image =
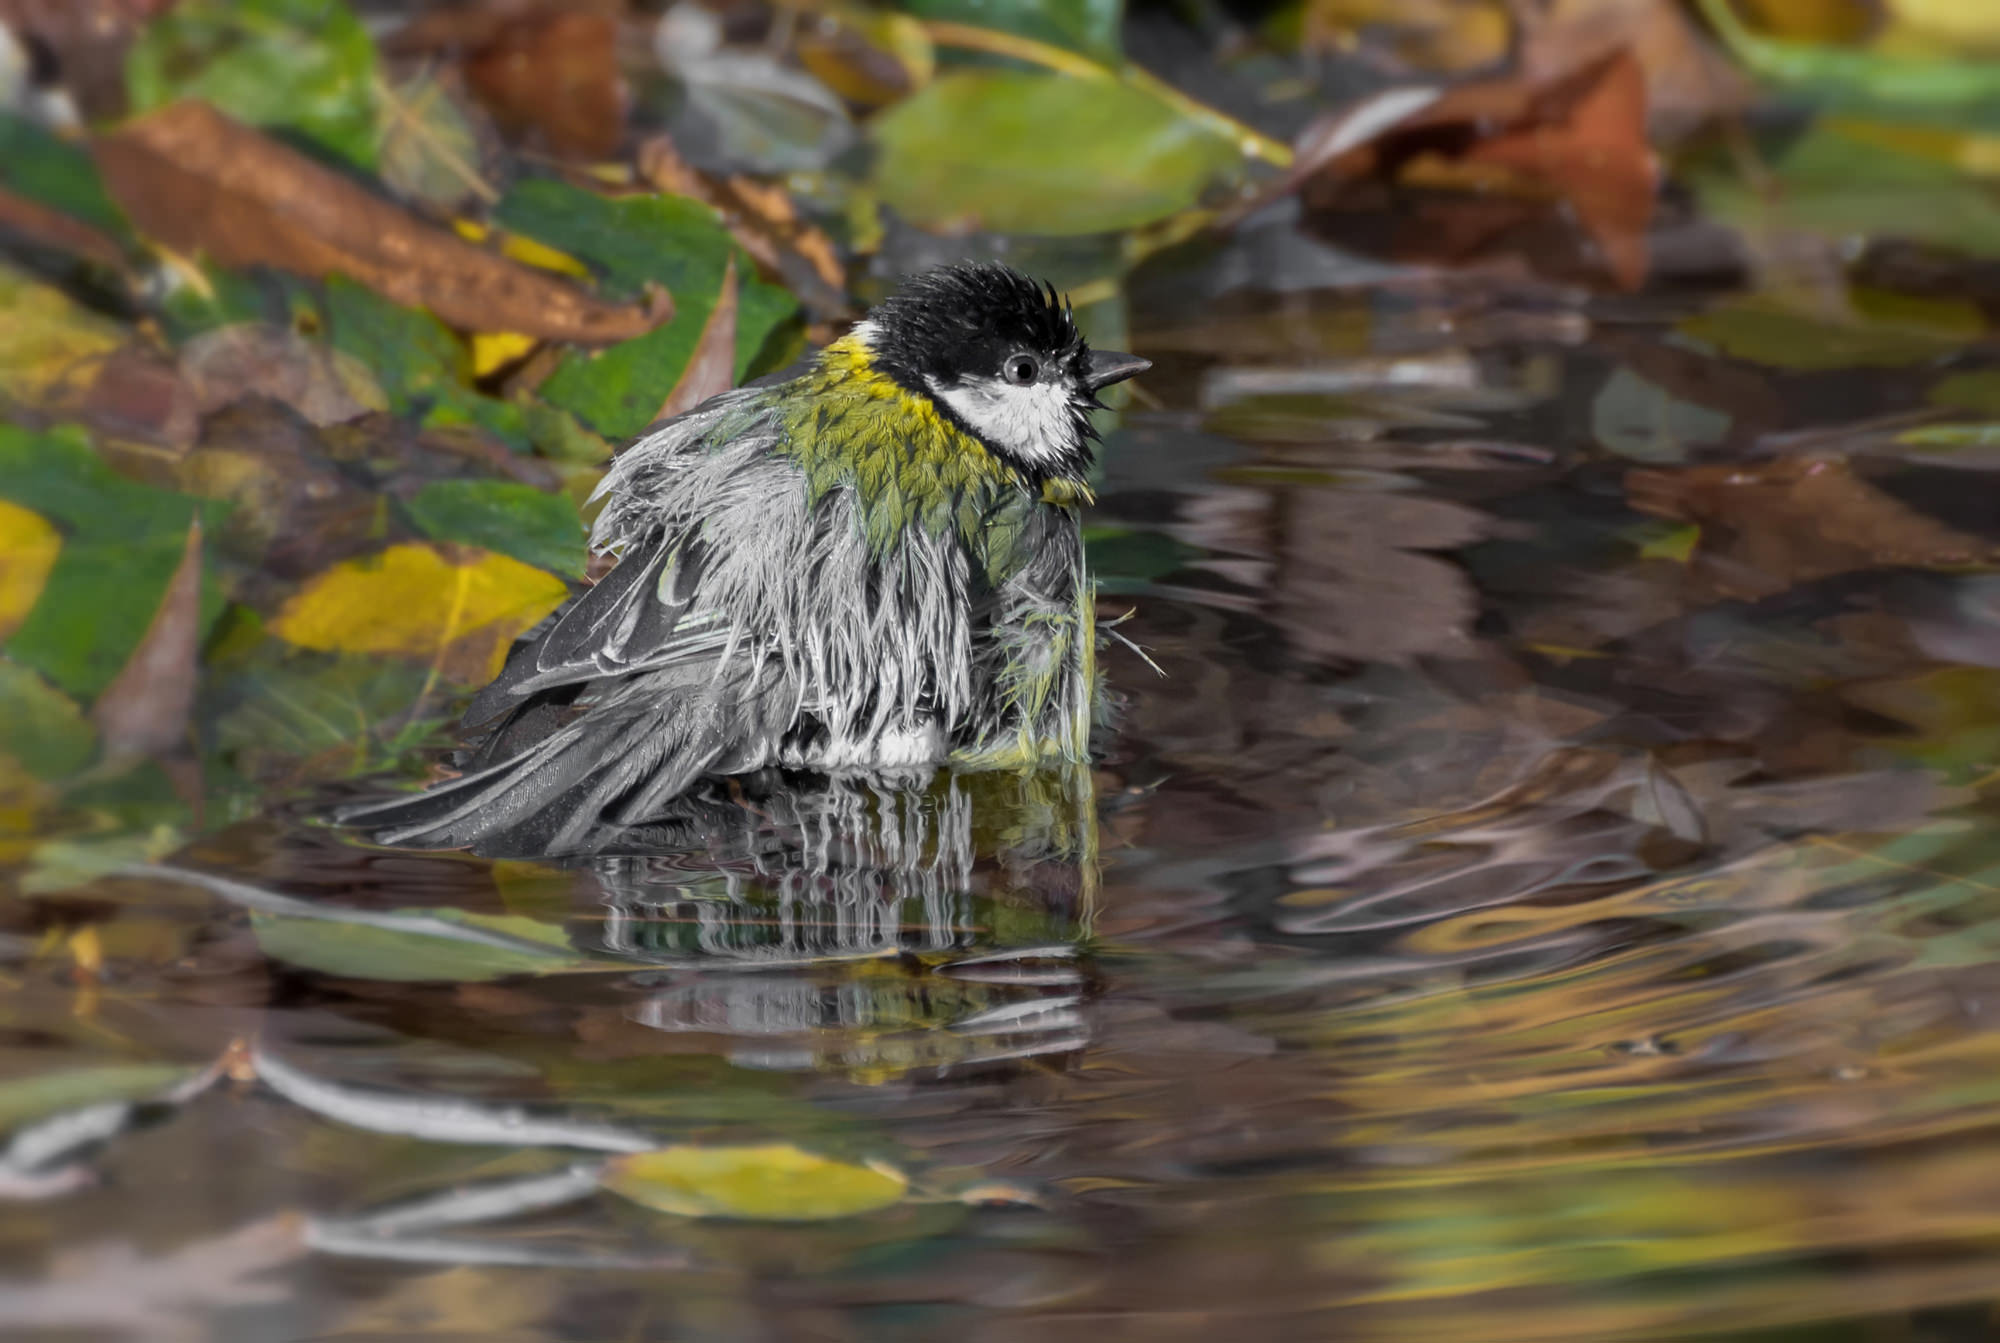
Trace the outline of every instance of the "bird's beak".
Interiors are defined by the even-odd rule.
[[[1089,354],[1083,381],[1084,388],[1092,392],[1133,377],[1151,367],[1151,361],[1131,354],[1107,351],[1093,350]]]

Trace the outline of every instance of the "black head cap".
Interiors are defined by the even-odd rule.
[[[913,390],[926,391],[925,380],[933,377],[950,386],[967,374],[994,375],[1007,355],[1021,349],[1058,361],[1080,360],[1087,352],[1068,306],[1059,300],[1054,290],[998,262],[964,262],[941,267],[912,278],[868,315],[875,330],[870,345],[876,364]]]

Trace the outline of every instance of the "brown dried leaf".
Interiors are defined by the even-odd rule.
[[[710,398],[733,387],[739,289],[734,256],[726,262],[724,278],[715,304],[705,323],[693,353],[680,378],[662,405],[657,418],[665,419],[692,409]]]
[[[198,516],[190,523],[184,551],[150,625],[119,675],[100,695],[92,711],[108,759],[126,759],[162,754],[178,746],[184,740],[196,690],[202,570],[202,528]]]
[[[52,247],[117,270],[124,270],[125,257],[118,243],[100,229],[31,199],[0,188],[0,233],[13,232],[33,242]]]
[[[521,137],[535,132],[551,151],[564,157],[603,158],[615,152],[623,135],[627,98],[618,66],[616,21],[606,14],[554,12],[530,15],[504,25],[466,59],[466,82],[504,131]]]
[[[1726,596],[1763,597],[1796,584],[1872,567],[1956,568],[1995,560],[1993,546],[1915,510],[1857,476],[1845,457],[1800,457],[1747,466],[1708,465],[1674,470],[1634,470],[1625,476],[1629,501],[1638,511],[1702,525],[1698,558],[1705,577]]]
[[[227,267],[266,265],[317,278],[338,272],[361,281],[402,305],[427,308],[460,329],[517,331],[547,339],[592,344],[613,343],[642,335],[672,315],[670,298],[658,290],[642,305],[609,305],[564,281],[481,249],[426,223],[333,171],[197,101],[168,106],[96,139],[93,148],[108,189],[145,233],[176,251],[202,254]]]

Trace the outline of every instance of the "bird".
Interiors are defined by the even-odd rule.
[[[592,499],[604,503],[589,535],[592,552],[616,558],[609,572],[513,645],[499,675],[471,701],[458,776],[339,812],[383,844],[443,849],[507,842],[554,854],[589,847],[592,835],[641,824],[695,785],[774,769],[830,776],[933,777],[938,770],[1022,770],[1087,762],[1099,705],[1098,633],[1080,520],[1099,437],[1091,419],[1102,390],[1151,367],[1136,355],[1091,349],[1055,288],[996,262],[958,262],[914,276],[800,367],[716,396],[643,432],[615,457]]]

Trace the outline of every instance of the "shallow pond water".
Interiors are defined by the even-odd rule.
[[[1897,437],[1938,363],[1774,368],[1688,326],[1710,292],[1603,301],[1540,284],[1373,269],[1284,233],[1139,273],[1128,300],[1131,345],[1158,362],[1110,440],[1093,542],[1120,642],[1105,654],[1121,717],[1095,770],[937,782],[928,791],[720,789],[605,855],[560,861],[384,851],[312,820],[330,798],[287,799],[137,873],[50,898],[11,932],[0,1071],[13,1078],[0,1326],[40,1337],[627,1339],[1979,1339],[2000,1329],[2000,835],[1991,787],[2000,756],[2000,588],[1971,567],[1996,530],[1980,449],[1929,450]],[[906,1182],[874,1209],[813,1222],[684,1216],[604,1187],[599,1162],[653,1143],[789,1147]]]

